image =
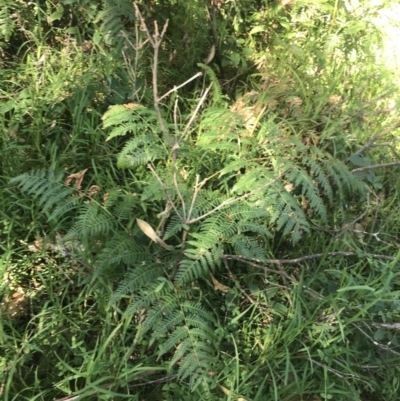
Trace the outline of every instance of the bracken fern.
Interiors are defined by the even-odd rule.
[[[73,189],[62,184],[62,173],[40,171],[22,175],[13,179],[24,192],[38,198],[40,207],[54,219],[77,208],[72,227],[66,230],[65,240],[80,241],[91,254],[89,259],[94,269],[94,276],[105,273],[117,279],[120,271],[124,273],[110,301],[111,305],[124,304],[126,317],[136,316],[138,321],[136,343],[142,341],[145,334],[151,332],[150,346],[158,346],[158,358],[167,358],[181,380],[188,380],[193,389],[200,385],[206,389],[213,378],[208,374],[219,361],[217,330],[218,322],[213,311],[202,297],[202,287],[210,283],[210,274],[216,274],[221,267],[223,254],[236,254],[247,258],[266,259],[266,244],[276,235],[296,243],[310,230],[311,222],[326,223],[327,209],[336,198],[347,200],[365,193],[364,184],[351,173],[347,165],[316,146],[307,146],[293,133],[286,133],[271,116],[267,116],[249,131],[243,118],[237,113],[222,106],[222,93],[210,70],[205,68],[214,85],[212,106],[197,117],[198,135],[180,137],[176,131],[176,146],[171,150],[163,135],[155,112],[145,106],[134,104],[112,106],[103,117],[104,127],[110,129],[108,139],[123,136],[128,140],[118,157],[118,166],[125,168],[148,166],[151,171],[145,173],[144,184],[132,183],[140,193],[136,196],[111,191],[102,203],[91,198],[79,203]],[[145,219],[150,226],[156,227],[153,233],[168,244],[162,248],[150,240],[134,223],[136,218]]]

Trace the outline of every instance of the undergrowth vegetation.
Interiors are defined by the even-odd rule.
[[[236,400],[245,401],[400,400],[399,285],[400,264],[399,155],[398,87],[389,68],[375,61],[384,37],[372,22],[378,8],[339,1],[177,1],[76,0],[27,2],[0,0],[1,101],[1,162],[0,247],[1,251],[0,394],[3,400]]]

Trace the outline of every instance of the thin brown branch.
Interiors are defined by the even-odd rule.
[[[250,192],[239,197],[235,198],[230,198],[224,201],[218,206],[206,213],[196,218],[189,220],[184,223],[188,224],[191,224],[198,221],[203,219],[204,218],[229,205],[239,201],[245,199],[266,188],[274,183],[289,171],[291,169],[288,169],[274,179]]]
[[[178,142],[181,142],[187,134],[188,131],[190,127],[200,108],[204,102],[206,97],[212,86],[212,84],[210,84],[208,88],[205,91],[196,107],[196,108],[192,114],[192,115],[184,130],[184,131],[180,138]]]
[[[153,166],[149,163],[147,166],[153,175],[157,180],[160,184],[165,193],[170,204],[179,218],[182,220],[182,217],[178,211],[175,204],[170,196],[167,192],[165,188],[166,188],[164,184],[161,179],[156,172]]]
[[[400,353],[390,348],[389,346],[378,343],[375,339],[370,336],[356,324],[355,323],[351,323],[352,326],[356,328],[369,340],[376,346],[381,349],[391,353],[397,356],[400,356]]]
[[[323,368],[329,371],[347,382],[347,381],[346,376],[348,377],[350,379],[359,379],[358,377],[352,374],[346,374],[345,376],[338,371],[326,365],[312,359],[309,360],[314,364]]]
[[[397,258],[384,255],[372,254],[361,254],[354,252],[330,252],[326,253],[321,253],[303,256],[298,258],[292,259],[264,259],[262,260],[254,258],[247,258],[244,256],[228,255],[224,255],[223,257],[240,261],[246,261],[246,263],[250,264],[249,262],[253,261],[260,264],[273,264],[277,265],[284,264],[298,264],[306,261],[315,259],[320,258],[324,256],[357,256],[362,258],[366,257],[370,257],[380,259],[391,261],[397,260],[395,259]],[[265,268],[264,266],[256,265],[255,266],[274,273],[283,275],[282,271],[277,271]],[[285,272],[285,277],[287,277]]]
[[[169,20],[166,21],[163,27],[161,34],[159,32],[157,21],[154,21],[154,32],[153,36],[149,31],[148,27],[136,3],[133,4],[135,8],[137,17],[140,22],[141,31],[142,30],[146,33],[147,37],[151,44],[154,50],[152,71],[153,73],[153,88],[154,106],[159,124],[164,137],[167,143],[173,148],[175,143],[171,137],[168,130],[162,117],[161,112],[159,105],[160,100],[158,94],[158,65],[159,51],[163,38],[168,26]],[[174,154],[175,156],[175,149]]]
[[[196,175],[196,183],[195,187],[194,192],[189,210],[187,218],[190,220],[193,209],[195,202],[196,199],[201,188],[199,185],[199,175]]]
[[[179,89],[187,84],[193,80],[203,75],[203,73],[201,72],[199,72],[193,76],[183,83],[177,86],[175,86],[170,90],[159,98],[159,102],[161,102],[164,98],[168,96],[172,93],[177,91]]]
[[[256,268],[261,269],[268,273],[281,275],[285,280],[285,278],[297,285],[299,284],[298,280],[290,276],[283,270],[277,270],[271,269],[265,266],[252,262],[251,260],[255,260],[261,263],[264,262],[254,258],[250,260],[243,256],[229,255],[224,255],[221,259],[234,260],[239,261],[243,263]],[[305,285],[301,286],[308,291],[317,299],[323,299],[324,297],[320,294],[311,288]]]
[[[381,168],[394,166],[396,165],[400,165],[400,162],[392,162],[390,163],[380,164],[376,165],[364,166],[365,167],[356,168],[350,171],[353,173],[366,170]]]
[[[400,331],[400,323],[371,323],[371,325],[378,328],[382,328],[392,330]]]
[[[173,176],[174,184],[176,191],[180,199],[182,205],[183,217],[185,221],[186,219],[186,207],[185,202],[179,189],[178,183],[177,181],[176,172],[174,172]]]
[[[255,304],[255,302],[241,287],[239,282],[235,276],[231,271],[228,264],[227,259],[223,259],[224,264],[226,269],[227,269],[229,276],[231,279],[235,284],[238,289],[248,300],[251,304]]]
[[[134,62],[134,66],[132,68],[132,63],[130,59],[122,49],[122,53],[127,71],[131,82],[133,86],[133,92],[130,98],[135,98],[139,102],[141,101],[144,95],[144,91],[142,97],[138,96],[138,94],[141,89],[142,88],[136,89],[137,81],[137,74],[139,58],[139,52],[149,41],[148,37],[145,41],[140,42],[141,38],[139,31],[138,25],[135,25],[135,32],[136,44],[134,45],[129,38],[127,34],[123,31],[121,31],[122,36],[135,52]]]
[[[373,136],[368,142],[352,155],[353,156],[358,155],[362,153],[368,149],[379,139],[398,127],[400,127],[400,121],[399,121],[386,128],[382,131]],[[349,161],[349,159],[346,160]]]
[[[390,146],[395,142],[399,142],[400,140],[400,138],[395,138],[391,140],[386,142],[380,142],[373,145],[371,147],[389,146]]]

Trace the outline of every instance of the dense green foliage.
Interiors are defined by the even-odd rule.
[[[375,62],[383,37],[372,21],[377,9],[336,1],[182,1],[70,0],[29,2],[0,0],[1,102],[1,198],[0,243],[1,255],[0,393],[4,400],[125,400],[344,400],[400,400],[399,382],[400,352],[397,336],[399,313],[399,198],[398,85],[388,66]]]

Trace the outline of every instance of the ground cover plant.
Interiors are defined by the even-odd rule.
[[[390,70],[375,61],[382,36],[371,21],[378,9],[339,1],[245,1],[241,2],[161,1],[132,3],[124,0],[39,2],[29,3],[4,0],[0,21],[2,64],[1,250],[1,396],[6,400],[221,400],[399,400],[399,227],[398,88]]]

